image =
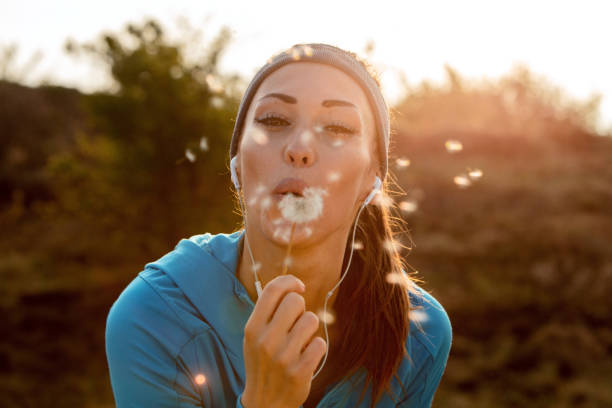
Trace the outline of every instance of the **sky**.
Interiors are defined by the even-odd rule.
[[[43,59],[27,74],[21,72],[23,82],[34,86],[46,79],[58,84],[76,87],[86,92],[102,89],[111,83],[108,74],[87,61],[67,56],[62,48],[68,37],[79,43],[93,42],[103,32],[120,32],[128,22],[141,23],[148,17],[158,19],[171,35],[179,36],[177,17],[185,16],[191,25],[202,30],[204,44],[214,37],[224,25],[232,31],[233,39],[221,63],[223,71],[240,73],[248,80],[270,56],[299,42],[326,42],[364,55],[365,45],[371,40],[376,45],[369,59],[382,73],[384,94],[391,103],[399,96],[398,72],[403,72],[411,85],[415,85],[426,79],[439,83],[445,79],[444,65],[448,64],[469,79],[495,78],[508,73],[515,64],[525,64],[538,76],[543,76],[575,98],[585,100],[594,93],[602,94],[600,130],[612,129],[612,28],[609,18],[612,4],[609,0],[551,1],[478,1],[402,0],[350,1],[310,0],[306,2],[272,1],[188,0],[110,0],[95,2],[77,0],[29,1],[3,0],[0,4],[0,46],[17,43],[19,50],[15,66],[22,67],[39,50]]]

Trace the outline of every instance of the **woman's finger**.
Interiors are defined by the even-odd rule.
[[[258,333],[271,319],[276,309],[283,298],[288,292],[295,291],[301,293],[305,292],[305,286],[298,278],[289,274],[276,277],[266,285],[256,303],[253,311],[245,327],[245,335],[252,333]]]

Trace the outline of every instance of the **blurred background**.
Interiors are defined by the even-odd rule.
[[[104,323],[112,302],[145,265],[170,251],[181,238],[206,232],[232,232],[241,220],[233,210],[227,153],[239,100],[253,74],[272,55],[299,42],[328,42],[356,52],[377,68],[394,117],[390,169],[404,192],[392,196],[407,221],[413,246],[405,258],[446,309],[453,325],[453,346],[433,407],[612,407],[612,107],[612,59],[607,51],[612,34],[604,1],[558,2],[352,2],[348,4],[317,1],[291,7],[285,2],[108,1],[100,4],[64,0],[52,2],[4,1],[0,7],[0,233],[0,407],[113,407],[104,349]]]

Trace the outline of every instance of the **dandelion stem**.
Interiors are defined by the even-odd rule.
[[[289,241],[285,258],[283,262],[282,275],[285,275],[287,272],[288,265],[290,257],[290,253],[292,244],[292,240],[296,224],[295,222],[292,224]]]

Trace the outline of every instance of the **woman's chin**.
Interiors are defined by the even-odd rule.
[[[310,223],[296,223],[292,234],[292,223],[282,217],[268,219],[264,224],[265,226],[265,232],[269,239],[281,246],[288,246],[290,239],[293,247],[310,239],[313,234],[313,229]]]

